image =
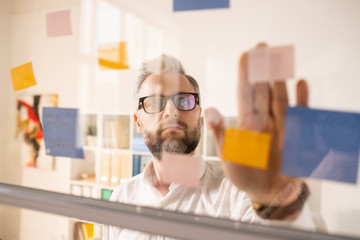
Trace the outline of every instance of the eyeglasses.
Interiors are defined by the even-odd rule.
[[[143,108],[145,112],[151,114],[160,112],[164,109],[168,99],[171,99],[174,105],[178,110],[185,111],[189,111],[194,109],[197,103],[198,105],[199,103],[199,98],[198,93],[179,92],[181,93],[174,94],[169,96],[157,95],[155,95],[147,96],[139,98],[139,102],[138,109]]]

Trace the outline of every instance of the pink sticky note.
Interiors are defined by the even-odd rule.
[[[179,154],[163,153],[162,158],[164,172],[163,170],[163,181],[167,183],[171,183],[173,182],[184,185],[197,188],[200,184],[199,180],[200,166],[200,158],[183,154]]]
[[[268,47],[256,48],[250,51],[248,55],[248,77],[250,83],[262,82],[278,80],[284,80],[294,77],[294,46],[281,46],[279,47]]]
[[[71,13],[69,9],[68,10],[64,10],[46,13],[46,24],[47,36],[50,37],[54,37],[71,35],[72,34],[70,17]]]

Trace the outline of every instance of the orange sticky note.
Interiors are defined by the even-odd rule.
[[[113,47],[107,47],[99,48],[98,53],[98,57],[99,65],[106,68],[115,69],[129,69],[127,50],[127,42],[122,41],[117,45],[119,46]]]
[[[27,63],[11,69],[11,75],[14,91],[17,91],[36,85],[36,82],[33,71],[32,64],[30,61],[29,63]]]
[[[173,182],[184,185],[197,188],[200,184],[199,178],[200,170],[200,160],[198,157],[181,154],[175,154],[163,152],[162,156],[163,170],[163,181],[167,183],[171,183]]]
[[[236,163],[247,166],[261,169],[265,170],[268,166],[269,157],[271,146],[271,136],[269,133],[257,132],[235,129],[236,128],[227,128],[226,130],[224,143],[223,154],[223,159]]]

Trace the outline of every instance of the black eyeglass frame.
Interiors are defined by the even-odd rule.
[[[178,110],[183,111],[189,111],[193,110],[196,106],[196,105],[200,105],[199,95],[198,93],[188,92],[178,92],[178,93],[171,95],[166,96],[162,95],[152,95],[139,98],[138,110],[140,110],[142,107],[147,114],[153,114],[158,113],[164,110],[165,107],[168,100],[169,99],[171,99],[174,105]],[[155,96],[164,97],[165,99],[165,103],[161,110],[159,112],[151,113],[147,112],[145,109],[144,105],[144,101],[145,99],[150,97],[154,97]],[[195,98],[195,103],[196,103],[192,109],[184,110],[177,107],[174,101],[174,97],[181,94],[189,94],[194,96]]]

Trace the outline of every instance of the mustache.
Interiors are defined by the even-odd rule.
[[[184,130],[188,130],[188,127],[186,123],[180,120],[175,119],[171,119],[169,120],[168,120],[159,124],[158,130],[157,132],[159,133],[168,126],[171,125],[177,124],[178,125],[184,129]]]

